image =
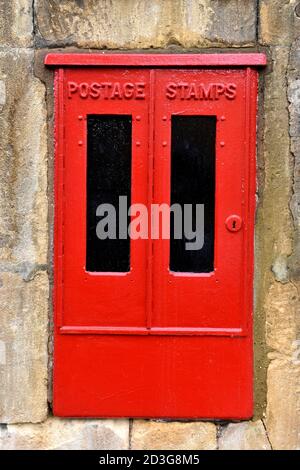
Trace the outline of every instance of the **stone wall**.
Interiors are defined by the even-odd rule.
[[[0,449],[74,449],[300,449],[300,305],[299,301],[300,261],[300,0],[121,0],[0,0],[0,373]],[[261,73],[258,127],[258,170],[256,234],[255,299],[255,356],[256,414],[252,421],[239,423],[173,422],[138,420],[65,420],[51,417],[51,315],[53,196],[52,180],[53,164],[53,118],[52,73],[43,67],[42,59],[49,48],[63,50],[96,49],[167,50],[173,52],[186,50],[221,49],[264,50],[268,55],[268,68]]]

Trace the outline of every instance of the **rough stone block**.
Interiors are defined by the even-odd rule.
[[[211,13],[209,17],[210,19],[202,36],[203,40],[207,39],[208,43],[212,43],[219,46],[226,45],[230,46],[235,45],[239,46],[250,45],[254,45],[256,38],[256,1],[248,0],[232,0],[228,1],[218,0],[210,0],[201,2],[193,0],[194,8],[202,10],[202,2]],[[185,1],[185,9],[187,17],[190,21],[185,21],[185,29],[188,33],[190,26],[198,24],[198,28],[202,21],[201,15],[195,16],[191,21],[191,14],[187,13],[192,11],[191,6],[189,1]]]
[[[293,160],[290,150],[290,115],[288,111],[288,96],[287,91],[290,51],[290,47],[272,47],[272,72],[266,75],[264,90],[264,127],[262,139],[262,162],[264,170],[264,186],[261,194],[257,228],[258,238],[257,253],[260,259],[257,269],[261,276],[262,281],[259,287],[261,297],[260,302],[266,316],[266,342],[270,352],[268,356],[270,362],[267,373],[267,410],[266,427],[272,449],[299,448],[299,424],[300,416],[299,393],[300,373],[297,355],[299,336],[299,298],[297,285],[290,281],[290,273],[288,267],[288,261],[293,252],[293,237],[295,233],[294,222],[290,208],[293,180]]]
[[[266,342],[271,351],[290,357],[294,354],[295,346],[298,336],[297,318],[299,306],[299,298],[296,286],[289,282],[289,283],[283,285],[279,283],[273,284],[270,288],[269,294],[266,299]],[[271,354],[271,357],[277,357],[277,354]],[[299,377],[299,384],[300,382],[300,375]]]
[[[272,48],[272,72],[265,75],[263,104],[264,122],[259,163],[264,169],[264,188],[259,201],[258,220],[256,228],[258,235],[257,253],[262,249],[262,254],[260,262],[265,264],[257,264],[256,269],[264,275],[264,281],[268,282],[268,275],[271,269],[276,280],[283,282],[287,281],[286,267],[288,258],[292,251],[292,240],[293,226],[289,203],[291,194],[292,176],[292,160],[290,152],[288,103],[286,89],[289,52],[288,48]],[[263,296],[267,295],[269,288],[266,284],[262,284]]]
[[[29,424],[9,425],[5,428],[0,429],[0,450],[78,450],[124,450],[128,449],[129,443],[129,420],[68,420],[56,418],[50,418],[42,424],[33,425]]]
[[[289,260],[289,274],[295,282],[300,282],[300,38],[293,45],[291,49],[288,79],[288,93],[289,107],[290,123],[289,130],[291,141],[291,151],[294,158],[293,185],[293,193],[291,199],[291,208],[295,229],[295,237],[293,253]],[[300,14],[300,1],[299,3],[299,16]],[[299,319],[299,331],[300,329],[300,317]]]
[[[217,448],[216,437],[216,427],[213,423],[193,422],[188,423],[172,421],[173,422],[164,422],[141,420],[134,420],[132,430],[132,437],[131,439],[132,449],[141,450],[147,450],[151,449],[156,450],[213,450]]]
[[[238,45],[242,46],[255,43],[256,34],[256,0],[195,0],[114,0],[100,2],[96,0],[54,0],[50,2],[46,0],[37,0],[36,4],[37,38],[43,45],[64,45],[95,48],[162,48],[171,45],[179,45],[186,47],[213,45],[225,46],[230,45]]]
[[[249,422],[235,423],[231,423],[223,429],[218,440],[218,446],[219,450],[270,450],[271,448],[263,423],[260,421],[253,422]]]
[[[9,52],[0,54],[0,150],[1,157],[0,166],[0,258],[2,267],[7,270],[11,270],[11,265],[17,265],[24,278],[30,277],[32,272],[47,262],[48,240],[47,210],[48,206],[47,195],[47,137],[45,87],[33,74],[33,64],[34,52],[27,50],[14,50]]]
[[[32,43],[33,23],[33,12],[32,8],[33,0],[0,0],[0,46],[23,47],[30,47]]]
[[[259,19],[260,17],[259,36],[260,42],[265,45],[271,45],[286,46],[290,44],[295,37],[299,36],[300,32],[300,18],[295,13],[295,9],[299,1],[297,0],[262,0],[258,3],[260,4]]]
[[[0,423],[40,422],[46,418],[48,409],[47,398],[47,376],[48,308],[48,278],[45,272],[36,273],[34,279],[26,282],[17,274],[4,272],[0,272],[0,362]]]
[[[269,439],[274,450],[300,450],[300,392],[299,388],[300,380],[300,345],[298,340],[298,344],[293,354],[289,357],[282,356],[277,353],[272,353],[272,360],[268,369],[268,377],[267,381],[268,395],[267,406],[266,423]]]

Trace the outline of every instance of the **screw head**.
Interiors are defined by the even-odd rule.
[[[79,115],[78,117],[78,121],[79,119],[80,121],[83,120],[83,116],[81,115]]]
[[[162,142],[163,147],[166,147],[167,146],[167,142],[165,141]]]
[[[141,120],[141,116],[137,115],[136,117],[136,121],[140,121]]]
[[[81,140],[79,140],[78,143],[79,146],[82,146],[83,145],[83,141]]]
[[[140,141],[136,141],[136,146],[140,147],[139,146],[141,145]]]
[[[224,147],[225,146],[225,142],[223,141],[221,141],[220,144],[221,147]]]
[[[162,119],[164,121],[168,120],[167,119],[167,116],[163,116]]]

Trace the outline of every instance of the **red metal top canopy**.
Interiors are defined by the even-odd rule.
[[[263,66],[267,65],[265,53],[237,53],[193,54],[137,54],[131,53],[123,54],[101,53],[49,53],[45,58],[45,64],[49,66],[105,66],[148,67],[175,67],[179,66],[206,67],[216,67]]]

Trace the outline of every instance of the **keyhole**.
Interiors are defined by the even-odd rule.
[[[228,230],[232,232],[237,232],[241,229],[242,225],[242,221],[241,217],[235,214],[234,214],[226,218],[225,224]]]

